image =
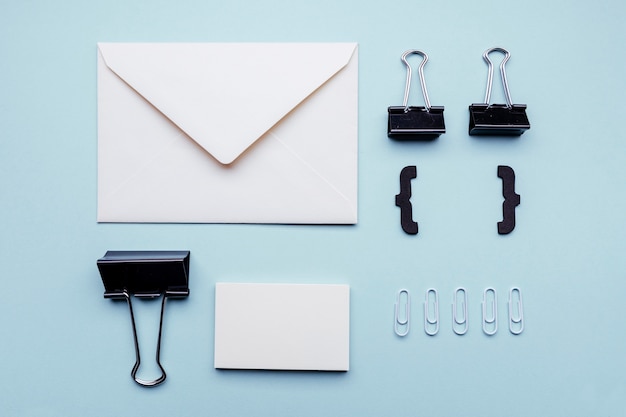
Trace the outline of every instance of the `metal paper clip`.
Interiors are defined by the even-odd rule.
[[[524,329],[523,306],[521,290],[517,287],[512,287],[509,292],[508,308],[509,310],[509,329],[512,334],[517,335],[521,334]],[[515,313],[513,306],[515,297],[518,300],[514,302],[517,306]],[[517,295],[516,297],[515,292]]]
[[[394,330],[397,335],[402,337],[406,336],[409,332],[410,326],[410,296],[408,290],[402,288],[398,293],[396,298],[396,302],[394,306],[395,315],[394,320]],[[402,298],[405,298],[404,309],[405,314],[404,318],[400,318],[400,306]],[[406,293],[406,297],[401,296]],[[406,328],[402,331],[402,327]]]
[[[401,59],[407,67],[407,76],[406,80],[403,104],[402,106],[390,106],[388,109],[388,137],[396,139],[434,139],[445,132],[445,126],[443,114],[444,106],[431,106],[426,86],[423,69],[428,59],[427,53],[417,50],[408,50],[402,55]],[[406,58],[411,54],[417,54],[422,56],[422,61],[418,68],[418,72],[425,106],[409,106],[408,101],[412,76],[412,69]]]
[[[424,330],[429,336],[433,336],[437,334],[439,329],[438,294],[436,289],[431,288],[426,291],[424,306]],[[433,316],[431,319],[430,310],[430,305],[431,293],[434,294],[433,299]]]
[[[140,385],[153,388],[166,380],[166,373],[160,362],[160,351],[164,310],[167,298],[182,298],[189,296],[188,280],[190,251],[107,251],[105,255],[96,262],[105,288],[104,297],[112,299],[125,300],[129,306],[135,347],[136,361],[131,372],[131,377]],[[161,372],[161,376],[155,380],[149,381],[141,379],[136,376],[141,364],[140,352],[131,298],[132,295],[139,298],[155,298],[162,296],[162,300],[156,354],[156,362]]]
[[[468,316],[467,297],[467,293],[464,287],[461,287],[456,288],[454,293],[452,306],[453,314],[453,324],[452,322],[453,331],[458,335],[463,335],[467,332],[468,328]],[[462,299],[460,300],[460,304],[462,312],[462,316],[459,318],[458,310],[459,298],[459,294],[462,294]]]
[[[505,48],[495,47],[486,50],[483,54],[483,59],[488,63],[488,77],[484,103],[475,103],[469,106],[470,114],[469,135],[499,135],[518,136],[522,134],[531,127],[526,112],[526,104],[513,104],[506,75],[505,66],[511,55]],[[491,95],[493,80],[493,64],[489,57],[490,52],[500,52],[505,55],[500,65],[500,72],[505,96],[506,104],[489,104]]]
[[[495,334],[498,328],[497,323],[497,294],[494,288],[489,287],[484,290],[482,304],[482,325],[484,333],[490,336]],[[489,292],[493,294],[493,300],[491,304],[491,318],[487,313],[487,301]]]

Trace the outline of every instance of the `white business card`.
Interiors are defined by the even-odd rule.
[[[291,284],[217,283],[215,299],[215,346],[214,367],[222,369],[312,370],[325,371],[347,371],[349,367],[350,293],[349,285]]]

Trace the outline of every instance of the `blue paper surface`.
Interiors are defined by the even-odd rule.
[[[37,0],[7,3],[0,14],[0,344],[0,415],[29,416],[141,415],[146,416],[376,416],[409,415],[520,416],[617,416],[623,413],[626,390],[626,330],[623,318],[626,291],[625,150],[623,126],[626,61],[622,53],[626,7],[623,2],[511,1],[386,2],[380,1],[166,1],[48,2]],[[359,45],[359,224],[352,226],[96,224],[96,46],[96,42],[358,41]],[[213,369],[213,289],[216,281],[336,283],[351,285],[350,372],[344,373],[221,371]],[[127,305],[105,299],[95,261],[108,250],[157,250],[191,250],[189,299],[167,303],[161,359],[169,377],[164,384],[154,389],[141,388],[129,376],[135,357]],[[483,99],[488,71],[481,54],[494,45],[507,48],[513,55],[506,66],[513,102],[525,104],[532,128],[518,139],[468,137],[468,106]],[[414,48],[426,51],[430,59],[424,70],[431,104],[445,106],[446,134],[430,143],[393,142],[386,137],[387,107],[402,104],[405,76],[401,53]],[[516,229],[506,237],[497,234],[497,222],[502,220],[502,182],[497,176],[497,165],[513,167],[521,203],[516,209]],[[409,236],[400,229],[400,210],[394,203],[401,168],[415,164],[418,176],[412,183],[413,218],[419,223],[419,235]],[[150,372],[160,303],[146,301],[135,306],[146,371]],[[490,338],[480,331],[480,297],[486,286],[498,289],[499,331]],[[402,339],[393,332],[393,303],[400,288],[412,291],[412,331]],[[454,335],[451,324],[453,290],[460,285],[468,289],[470,328],[465,336]],[[525,328],[519,337],[508,333],[506,294],[515,285],[523,291]],[[427,288],[439,291],[441,328],[434,338],[423,333],[423,301]],[[414,80],[409,104],[422,105],[419,84]],[[504,97],[496,75],[492,100],[503,103]]]

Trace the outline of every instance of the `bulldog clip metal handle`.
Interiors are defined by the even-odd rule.
[[[189,294],[188,284],[190,251],[107,251],[105,255],[96,262],[105,288],[104,297],[116,300],[125,300],[129,307],[135,347],[136,361],[131,372],[131,376],[140,386],[153,387],[162,383],[166,378],[166,373],[160,362],[160,350],[165,303],[167,298],[186,298]],[[162,295],[162,300],[156,354],[156,362],[161,372],[161,376],[155,380],[149,381],[141,379],[136,376],[141,364],[140,352],[131,298],[133,296],[140,298],[156,298]]]
[[[518,136],[522,134],[531,127],[526,112],[526,104],[513,104],[506,76],[505,66],[511,55],[505,48],[495,47],[486,50],[483,54],[483,59],[488,63],[488,74],[487,85],[484,103],[474,103],[469,106],[470,117],[469,126],[469,135],[489,135]],[[489,104],[490,100],[493,81],[493,64],[489,57],[490,52],[500,52],[505,55],[500,65],[500,71],[506,102],[506,104]]]
[[[431,140],[436,138],[445,132],[444,114],[444,106],[431,106],[427,91],[423,70],[428,58],[427,54],[419,50],[408,50],[402,55],[401,59],[407,67],[407,74],[403,104],[402,106],[394,106],[388,107],[388,137],[393,139],[404,140]],[[412,74],[412,69],[406,58],[411,54],[417,54],[423,57],[422,61],[418,68],[419,77],[425,106],[409,106],[408,103]]]

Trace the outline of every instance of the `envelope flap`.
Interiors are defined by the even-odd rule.
[[[347,65],[357,45],[353,43],[99,43],[99,50],[108,68],[112,71],[221,163],[230,164],[300,103]]]

